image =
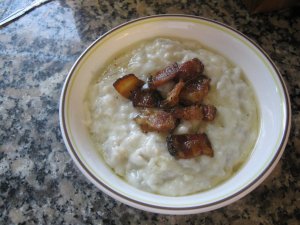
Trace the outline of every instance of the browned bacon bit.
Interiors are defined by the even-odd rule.
[[[200,105],[202,106],[196,105],[191,105],[193,106],[189,106],[180,108],[174,108],[172,111],[174,117],[179,119],[190,120],[200,120],[213,121],[215,117],[216,113],[216,108],[212,105]]]
[[[176,126],[177,124],[177,120],[171,115],[173,114],[160,110],[154,110],[152,111],[146,110],[143,115],[138,115],[135,119],[134,117],[135,122],[139,125],[143,132],[147,133],[148,132],[154,131],[161,132],[169,132],[173,130]]]
[[[203,73],[204,69],[204,65],[203,64],[198,58],[195,58],[191,60],[185,62],[179,66],[179,71],[177,77],[185,81],[193,79],[199,76]]]
[[[202,107],[201,107],[197,105],[192,105],[194,106],[190,106],[181,108],[175,108],[172,112],[175,118],[187,120],[202,120],[204,116],[203,117],[203,112]]]
[[[179,95],[181,91],[185,84],[181,79],[175,86],[168,94],[167,98],[163,101],[161,106],[164,108],[169,108],[173,107],[179,103]]]
[[[131,96],[132,92],[141,87],[144,85],[144,81],[143,81],[139,79],[133,74],[128,74],[116,80],[113,84],[114,88],[116,89],[118,93],[122,95],[123,97],[128,98]]]
[[[200,78],[193,80],[189,81],[184,87],[181,92],[179,98],[181,103],[185,105],[190,105],[197,104],[201,103],[204,97],[208,94],[210,86],[210,79],[204,76],[201,76]]]
[[[162,98],[160,94],[157,90],[147,89],[138,89],[134,91],[130,97],[134,107],[141,107],[152,108],[159,107],[161,102]]]
[[[203,120],[209,121],[213,121],[216,115],[216,111],[217,111],[215,106],[211,105],[203,105],[201,106],[203,113]]]
[[[213,157],[214,153],[210,142],[206,134],[202,133],[204,134],[195,134],[173,135],[169,135],[167,138],[167,145],[169,153],[173,156],[178,159],[188,159],[196,157],[202,155],[206,155],[212,157]]]
[[[166,83],[176,77],[177,73],[179,69],[178,65],[176,62],[169,66],[168,66],[155,74],[156,75],[151,76],[149,80],[149,86],[152,88],[156,88]]]

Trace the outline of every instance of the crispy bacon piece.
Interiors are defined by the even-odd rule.
[[[158,72],[154,75],[150,77],[149,82],[149,86],[152,88],[156,88],[162,85],[175,78],[177,78],[180,80],[187,81],[195,78],[199,76],[203,73],[204,69],[204,65],[203,64],[198,58],[194,58],[194,59],[187,61],[183,63],[179,66],[176,62],[169,66]]]
[[[160,94],[157,90],[147,89],[138,89],[134,91],[133,92],[130,98],[132,102],[134,107],[141,107],[152,108],[159,107],[161,102],[162,98]]]
[[[180,108],[176,108],[172,110],[173,115],[175,118],[187,120],[203,120],[210,121],[214,120],[216,113],[216,108],[212,105],[200,105],[202,106],[196,105],[191,105],[193,106],[189,106]]]
[[[183,80],[186,81],[197,78],[199,76],[203,73],[204,69],[204,65],[203,64],[198,58],[195,58],[191,60],[185,62],[179,66],[179,70],[177,74],[177,76],[178,78]]]
[[[204,76],[201,76],[201,77],[197,79],[191,80],[188,82],[187,83],[181,91],[180,94],[179,99],[182,104],[187,105],[200,104],[205,96],[208,94],[210,86],[210,79]]]
[[[217,111],[216,107],[212,105],[202,105],[201,108],[202,108],[203,116],[203,120],[209,121],[213,121],[216,115],[216,111]]]
[[[128,74],[116,80],[113,84],[114,87],[117,91],[120,94],[124,97],[129,99],[133,91],[143,86],[145,82],[139,79],[133,74]]]
[[[202,133],[203,134],[195,134],[173,135],[169,135],[167,138],[167,145],[169,153],[173,156],[178,159],[188,159],[196,157],[202,155],[206,155],[212,157],[213,157],[214,153],[210,142],[206,134]]]
[[[194,106],[190,106],[181,108],[175,108],[172,112],[175,118],[187,120],[202,120],[204,116],[203,113],[203,111],[201,107],[197,105],[192,105]]]
[[[169,93],[168,92],[167,98],[163,101],[161,106],[164,108],[169,108],[173,107],[179,103],[179,95],[181,91],[185,84],[181,79]]]
[[[144,133],[153,131],[162,132],[169,132],[173,130],[177,125],[177,121],[173,116],[172,114],[161,110],[155,110],[149,111],[151,110],[146,110],[142,115],[138,115],[138,116],[134,118],[135,122],[140,125],[140,127]]]
[[[152,88],[157,88],[157,87],[162,85],[166,83],[176,77],[178,70],[179,72],[179,67],[177,63],[176,62],[171,65],[161,70],[154,75],[150,77],[149,82],[149,86]]]

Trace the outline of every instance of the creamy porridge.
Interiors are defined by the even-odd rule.
[[[164,195],[175,196],[185,195],[206,190],[215,186],[232,175],[246,159],[257,138],[258,117],[254,94],[252,88],[246,81],[240,68],[234,66],[222,56],[203,47],[198,43],[160,38],[143,43],[112,61],[103,72],[99,79],[91,85],[87,98],[88,107],[87,114],[87,123],[96,146],[106,162],[116,173],[128,182],[139,189]],[[213,158],[205,155],[190,159],[176,159],[167,151],[166,134],[154,132],[144,133],[134,119],[139,114],[138,109],[133,107],[132,102],[122,96],[114,89],[113,84],[116,80],[124,75],[133,73],[140,79],[146,81],[150,75],[175,62],[182,63],[197,57],[205,65],[204,74],[211,79],[210,84],[210,91],[204,100],[205,104],[213,104],[217,109],[217,116],[212,122],[182,121],[176,128],[174,134],[185,134],[191,132],[205,132],[209,138],[214,151]],[[164,89],[168,89],[168,83],[161,88],[162,95],[164,95]]]

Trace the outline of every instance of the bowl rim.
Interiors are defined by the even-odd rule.
[[[148,211],[169,214],[183,214],[204,212],[222,207],[231,203],[243,197],[257,187],[271,172],[278,162],[283,153],[288,140],[291,124],[291,104],[286,85],[279,70],[269,56],[261,47],[248,37],[241,32],[230,26],[215,20],[193,15],[177,14],[159,14],[150,16],[142,17],[123,23],[103,34],[87,47],[77,59],[70,70],[66,78],[63,86],[60,100],[59,113],[60,126],[65,145],[74,162],[88,179],[90,181],[107,194],[124,203],[133,207],[146,210]],[[65,116],[65,108],[67,91],[75,70],[80,62],[84,59],[85,55],[99,42],[108,35],[124,27],[137,22],[157,18],[169,18],[174,17],[172,18],[184,19],[188,18],[212,23],[218,25],[235,33],[248,41],[264,56],[271,67],[273,68],[283,90],[285,104],[286,116],[285,126],[281,140],[275,155],[270,162],[259,175],[259,176],[254,179],[247,185],[236,192],[220,200],[196,206],[178,207],[162,206],[146,203],[130,198],[108,186],[100,180],[87,168],[85,164],[80,158],[69,136]]]

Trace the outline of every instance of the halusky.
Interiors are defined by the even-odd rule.
[[[115,59],[104,71],[97,82],[93,83],[87,96],[88,102],[89,128],[93,139],[107,164],[120,176],[136,187],[143,190],[164,195],[179,196],[202,191],[213,187],[231,176],[246,159],[255,143],[257,136],[258,118],[255,97],[252,89],[245,79],[241,70],[232,64],[224,57],[204,48],[199,43],[159,38],[154,40],[145,42],[128,52]],[[193,131],[205,132],[208,136],[214,149],[214,157],[201,156],[193,159],[185,160],[177,160],[169,154],[166,144],[166,136],[155,132],[143,133],[133,119],[138,114],[138,110],[132,106],[131,102],[118,94],[113,87],[113,82],[126,74],[133,73],[142,80],[146,81],[149,75],[175,62],[182,63],[193,58],[199,58],[205,66],[204,74],[211,79],[211,89],[204,101],[208,104],[213,104],[217,109],[217,115],[214,121],[209,123],[203,122],[184,121],[176,128],[175,133],[184,134]]]

